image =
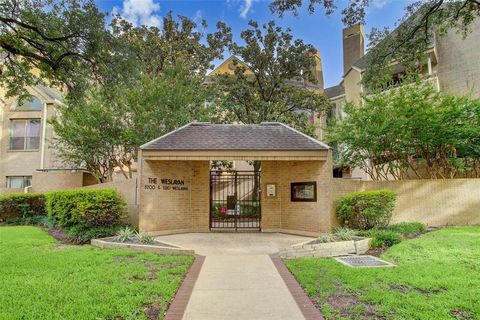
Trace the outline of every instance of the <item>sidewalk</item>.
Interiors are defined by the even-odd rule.
[[[217,256],[207,256],[201,270],[185,312],[183,319],[188,320],[246,319],[299,320],[304,318],[299,308],[268,255],[245,255],[231,256],[219,255]]]
[[[188,233],[156,237],[160,241],[175,244],[185,248],[192,249],[198,254],[205,257],[197,278],[194,285],[189,283],[189,287],[194,286],[190,296],[181,295],[184,311],[182,320],[284,320],[305,320],[304,314],[308,314],[307,318],[316,320],[321,318],[306,313],[306,305],[314,308],[299,286],[287,270],[280,271],[269,256],[282,248],[311,239],[306,237],[276,233]],[[298,297],[300,292],[308,303]],[[179,306],[176,311],[176,315],[181,315],[180,310]],[[286,272],[291,279],[284,280]],[[298,286],[292,288],[292,282]]]

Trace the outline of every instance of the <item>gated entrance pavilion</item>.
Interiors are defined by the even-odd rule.
[[[282,232],[314,236],[333,228],[335,221],[330,189],[332,185],[332,157],[330,148],[325,144],[281,123],[264,123],[257,125],[222,125],[206,123],[191,123],[143,145],[139,154],[140,174],[139,196],[140,200],[139,231],[160,234],[187,232],[240,231]],[[215,160],[240,161],[261,161],[261,172],[245,171],[210,171],[210,163]]]

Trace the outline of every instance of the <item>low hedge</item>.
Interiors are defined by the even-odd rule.
[[[87,228],[111,226],[119,225],[125,220],[126,204],[120,195],[114,189],[103,189],[99,190],[72,190],[47,193],[46,196],[47,199],[46,204],[47,212],[54,224],[63,228],[70,228],[76,226]]]
[[[417,222],[400,222],[402,223],[393,224],[388,226],[387,229],[388,230],[396,232],[402,235],[402,237],[407,238],[413,238],[418,236],[426,232],[426,227],[423,223]]]
[[[403,237],[397,232],[385,229],[371,229],[366,231],[359,233],[359,235],[372,238],[372,241],[370,247],[374,249],[375,248],[390,247],[401,242]]]
[[[336,214],[342,224],[352,229],[365,230],[371,229],[376,227],[379,228],[386,227],[390,221],[395,206],[396,194],[395,192],[388,190],[376,190],[374,191],[369,191],[355,192],[345,195],[338,200],[336,208]]]
[[[426,232],[426,228],[425,225],[419,222],[403,222],[399,223],[390,225],[385,228],[375,228],[367,230],[362,230],[357,232],[357,235],[372,238],[371,248],[381,248],[390,247],[400,242],[405,239],[409,239],[417,237]]]
[[[12,220],[31,217],[34,216],[43,216],[46,214],[45,205],[45,195],[41,194],[27,194],[16,193],[12,194],[0,196],[0,222],[4,222],[8,220]]]

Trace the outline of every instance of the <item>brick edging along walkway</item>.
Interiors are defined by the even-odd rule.
[[[293,297],[301,311],[306,320],[322,320],[324,319],[322,315],[312,302],[303,289],[294,277],[290,272],[281,259],[278,254],[271,254],[270,257],[277,270],[282,278]]]
[[[196,281],[199,275],[200,271],[206,257],[198,255],[195,255],[195,260],[189,270],[176,294],[165,315],[164,320],[180,320],[182,319],[192,292]]]

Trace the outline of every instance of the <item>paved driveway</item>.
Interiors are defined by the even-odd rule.
[[[274,233],[191,233],[174,235],[161,236],[156,239],[179,245],[183,247],[195,250],[197,254],[207,256],[203,265],[184,314],[183,320],[215,320],[226,319],[235,320],[239,319],[280,320],[299,320],[304,319],[302,313],[269,256],[284,247],[311,239],[306,237]]]

